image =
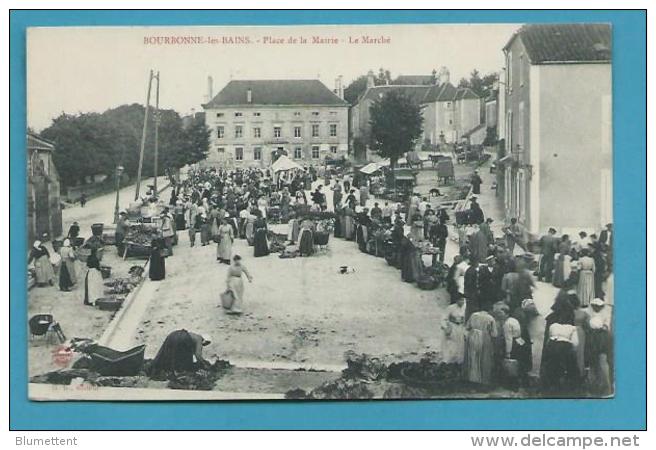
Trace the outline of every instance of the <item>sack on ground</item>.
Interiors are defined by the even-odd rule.
[[[221,306],[226,309],[231,309],[235,300],[233,292],[231,290],[227,290],[220,294],[221,300]]]

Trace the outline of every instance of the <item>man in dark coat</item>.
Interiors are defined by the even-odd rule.
[[[478,170],[475,170],[473,175],[472,176],[471,181],[472,189],[472,193],[478,195],[480,194],[480,185],[482,184],[482,180],[479,174]]]
[[[464,277],[464,294],[467,300],[466,315],[466,320],[473,313],[481,310],[481,269],[476,260],[472,260],[470,266],[466,271]]]
[[[547,234],[541,237],[540,242],[541,255],[540,264],[540,268],[538,278],[539,281],[551,282],[553,271],[555,254],[558,250],[558,246],[559,242],[555,235],[556,235],[556,231],[554,228],[550,227]]]
[[[487,235],[480,228],[470,235],[469,240],[469,248],[472,261],[483,262],[487,257],[489,244]]]

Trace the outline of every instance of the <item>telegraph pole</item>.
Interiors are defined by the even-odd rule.
[[[145,147],[146,135],[148,118],[149,114],[149,105],[151,93],[151,89],[153,76],[153,70],[150,70],[147,93],[146,105],[145,110],[144,119],[140,149],[140,154],[138,168],[136,187],[135,197],[135,201],[139,199],[140,189],[140,185],[143,162],[144,151]]]
[[[160,121],[159,104],[160,73],[158,71],[154,78],[156,78],[157,83],[156,83],[155,106],[155,113],[154,117],[155,121],[155,132],[154,155],[154,195],[158,198],[158,133]]]

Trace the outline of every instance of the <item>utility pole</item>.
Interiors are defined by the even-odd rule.
[[[155,113],[154,117],[155,121],[155,132],[154,155],[154,194],[157,198],[158,194],[158,133],[160,121],[159,104],[160,73],[158,71],[155,77],[157,82],[156,84],[155,105]]]
[[[140,189],[140,185],[143,162],[144,151],[145,147],[146,135],[148,118],[149,114],[149,108],[153,75],[153,70],[150,70],[147,93],[146,105],[145,110],[144,119],[140,149],[140,154],[138,168],[136,187],[135,197],[135,201],[139,199]]]

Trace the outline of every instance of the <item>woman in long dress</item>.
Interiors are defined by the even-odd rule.
[[[580,381],[580,375],[577,364],[576,357],[576,350],[578,346],[578,334],[576,326],[570,323],[563,323],[570,320],[562,321],[559,320],[549,326],[544,332],[548,336],[548,340],[543,352],[543,377],[542,382],[544,387],[549,391],[560,393],[570,391],[577,386]]]
[[[246,220],[245,232],[245,236],[248,244],[249,246],[253,246],[254,244],[254,229],[255,222],[257,218],[256,216],[250,213],[249,214]]]
[[[59,288],[63,291],[70,291],[76,283],[75,261],[76,257],[74,252],[70,245],[70,239],[65,239],[59,251],[61,258],[61,266],[59,276]]]
[[[212,239],[219,239],[219,228],[222,218],[223,220],[222,210],[218,208],[212,207],[209,214],[210,228],[210,234]]]
[[[199,216],[200,231],[201,245],[204,246],[208,245],[210,240],[211,229],[209,221],[207,214],[203,212]]]
[[[197,365],[204,366],[210,365],[202,355],[202,349],[211,343],[211,337],[190,332],[184,329],[180,329],[172,332],[167,336],[152,362],[147,368],[146,372],[149,377],[156,380],[167,380],[169,377],[177,372],[192,372],[196,370]]]
[[[229,225],[226,219],[223,219],[221,225],[218,230],[219,243],[217,245],[217,260],[222,263],[229,264],[232,256],[232,247],[234,239],[234,232],[233,228]]]
[[[595,298],[591,303],[586,327],[585,360],[586,366],[589,367],[589,382],[592,392],[601,395],[608,395],[612,393],[611,365],[612,361],[611,314],[603,299]]]
[[[300,227],[299,250],[300,256],[310,256],[314,254],[314,224],[312,220],[306,219],[302,221]]]
[[[346,240],[354,240],[354,230],[355,232],[354,223],[354,210],[348,205],[343,208],[343,219],[344,217],[343,226],[343,235]]]
[[[162,250],[165,248],[165,244],[159,240],[153,240],[151,243],[151,248],[149,266],[149,277],[151,281],[159,281],[165,279],[165,258],[162,254]]]
[[[243,311],[244,284],[242,275],[245,275],[250,283],[252,283],[253,278],[245,267],[241,262],[241,258],[238,254],[233,257],[233,264],[229,267],[226,278],[227,290],[231,291],[234,298],[231,308],[225,311],[229,314],[241,314]]]
[[[589,251],[585,248],[581,253],[578,263],[579,267],[579,280],[577,289],[577,293],[582,307],[586,307],[590,304],[591,300],[595,298],[595,262],[593,258],[589,256]]]
[[[449,305],[445,312],[442,324],[445,336],[443,355],[443,362],[448,363],[454,363],[461,364],[464,362],[465,346],[465,320],[466,302],[464,297],[460,297],[455,303]]]
[[[85,278],[84,305],[94,306],[96,301],[100,298],[104,297],[104,286],[102,276],[100,269],[100,263],[95,254],[93,252],[87,259],[87,267],[88,269]]]
[[[412,216],[411,229],[411,233],[414,241],[424,241],[424,223],[423,219],[420,214],[416,214]]]
[[[55,276],[52,264],[50,261],[50,254],[46,247],[38,240],[34,242],[34,243],[29,255],[28,264],[34,261],[34,266],[36,274],[36,284],[38,287],[42,287],[54,284],[54,280]]]
[[[479,311],[472,314],[466,324],[466,338],[464,367],[465,377],[469,382],[481,384],[491,384],[494,365],[494,340],[497,336],[498,332],[495,319],[486,311]]]
[[[259,215],[261,214],[258,209],[258,218],[254,223],[254,256],[257,257],[265,256],[269,255],[269,249],[267,235],[267,226],[266,219],[265,219]]]

